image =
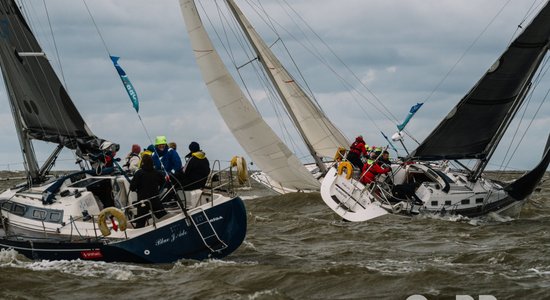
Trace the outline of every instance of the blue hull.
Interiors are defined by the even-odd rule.
[[[221,241],[225,243],[228,247],[218,252],[212,252],[205,244],[193,224],[188,225],[185,219],[180,220],[127,240],[103,244],[96,241],[85,243],[56,243],[15,240],[4,238],[0,240],[0,249],[14,249],[18,252],[32,259],[59,260],[72,260],[76,259],[91,260],[98,260],[110,262],[159,263],[170,263],[182,259],[190,259],[201,260],[209,258],[221,258],[230,254],[240,246],[245,238],[247,226],[246,211],[243,201],[237,197],[204,210]]]

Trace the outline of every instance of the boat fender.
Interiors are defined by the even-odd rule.
[[[118,223],[118,227],[121,231],[125,231],[127,227],[127,220],[125,216],[122,211],[114,207],[107,207],[102,210],[99,214],[98,219],[98,226],[103,236],[110,236],[111,232],[107,225],[106,221],[108,216],[112,216],[116,219]]]
[[[337,171],[337,174],[340,175],[343,173],[343,169],[346,168],[346,179],[348,179],[349,180],[352,176],[353,168],[350,162],[346,161],[339,163]]]
[[[238,156],[234,156],[231,160],[230,165],[232,167],[237,167],[237,176],[239,184],[242,185],[248,181],[248,171],[245,159],[242,157]]]

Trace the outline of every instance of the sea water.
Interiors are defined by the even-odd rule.
[[[82,261],[32,261],[12,250],[0,252],[0,299],[270,299],[456,299],[457,295],[469,295],[474,299],[480,299],[479,295],[492,296],[497,299],[550,299],[550,181],[546,181],[523,208],[520,218],[514,219],[492,214],[482,218],[420,216],[411,218],[392,215],[362,223],[344,222],[325,206],[319,194],[293,194],[278,196],[256,186],[251,190],[243,191],[248,214],[249,225],[246,240],[238,250],[225,259],[201,261],[183,260],[172,264],[152,265]]]

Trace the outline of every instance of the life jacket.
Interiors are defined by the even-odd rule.
[[[359,157],[362,153],[363,155],[366,151],[365,147],[365,143],[361,141],[355,141],[350,147],[350,152],[358,155]]]
[[[130,164],[131,158],[134,157],[139,157],[140,159],[140,163],[141,161],[141,155],[139,154],[133,153],[131,153],[127,155],[125,163],[123,166],[124,167],[128,168]],[[138,166],[140,164],[139,162]]]
[[[364,184],[366,184],[370,183],[374,181],[377,175],[382,174],[384,174],[389,172],[392,170],[389,168],[383,168],[380,166],[378,164],[375,160],[369,159],[368,158],[367,163],[364,164],[362,171],[362,176],[360,182]]]

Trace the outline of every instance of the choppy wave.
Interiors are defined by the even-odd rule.
[[[47,260],[31,261],[21,255],[14,250],[0,250],[0,268],[14,268],[30,270],[40,272],[56,273],[73,275],[82,278],[92,277],[123,281],[152,278],[167,271],[161,269],[140,265],[109,263],[98,261],[89,261],[75,260],[71,261],[63,260],[51,261]]]
[[[325,206],[319,194],[290,194],[280,196],[252,189],[244,196],[248,214],[248,232],[244,243],[234,254],[224,260],[208,260],[200,262],[188,260],[166,265],[145,265],[75,261],[31,261],[12,251],[0,251],[0,271],[3,275],[0,284],[0,298],[58,298],[69,293],[75,298],[84,299],[112,298],[221,299],[404,299],[413,294],[423,295],[429,299],[454,299],[454,295],[493,295],[498,299],[546,299],[550,285],[550,181],[546,181],[541,188],[524,207],[519,220],[492,214],[479,218],[427,216],[407,217],[389,215],[364,223],[345,222]],[[35,286],[25,291],[18,287]]]

